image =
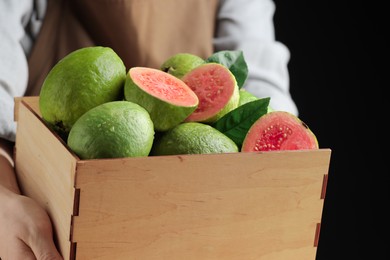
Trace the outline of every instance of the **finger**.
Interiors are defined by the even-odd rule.
[[[37,259],[32,251],[23,241],[19,240],[14,242],[12,247],[9,247],[6,256],[11,257],[11,258],[8,259],[19,260],[35,260]],[[7,260],[8,258],[6,257],[5,258],[1,260]]]
[[[52,235],[51,236],[52,232],[50,232],[45,234],[38,239],[34,240],[35,241],[30,244],[33,252],[36,258],[40,260],[58,260],[63,259],[59,253],[54,243]]]
[[[35,247],[33,249],[34,254],[37,259],[42,260],[61,260],[63,259],[57,250],[54,244],[53,240],[49,240],[45,241],[40,241],[43,243],[40,243]]]
[[[59,253],[55,245],[53,238],[53,232],[51,222],[49,217],[47,213],[38,207],[33,207],[29,212],[35,215],[34,222],[30,223],[24,236],[21,237],[31,249],[35,256],[39,260],[57,260],[63,259]]]

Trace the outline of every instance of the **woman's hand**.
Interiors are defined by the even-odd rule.
[[[31,259],[46,260],[53,260],[62,259],[56,248],[54,243],[51,223],[50,219],[45,210],[38,205],[35,201],[25,196],[19,195],[0,185],[0,256],[1,260],[16,260],[20,259],[27,260]]]

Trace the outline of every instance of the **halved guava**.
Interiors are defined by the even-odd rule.
[[[197,108],[199,101],[197,95],[182,81],[169,73],[156,69],[144,67],[133,67],[128,71],[125,82],[124,94],[127,101],[131,101],[140,105],[148,111],[154,124],[155,131],[167,131],[183,121]]]
[[[250,128],[243,142],[241,150],[243,152],[264,151],[287,150],[319,149],[317,138],[314,134],[304,122],[294,115],[285,111],[272,111],[260,117]]]
[[[239,99],[239,89],[235,78],[228,68],[218,63],[206,63],[195,68],[185,75],[183,76],[182,80],[195,92],[199,99],[199,104],[197,108],[185,121],[188,122],[192,122],[213,123],[232,110],[238,107]]]

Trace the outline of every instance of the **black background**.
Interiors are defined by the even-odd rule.
[[[379,250],[370,252],[368,247],[372,244],[379,245],[380,239],[373,235],[373,224],[371,217],[374,209],[370,203],[370,196],[373,192],[371,178],[364,173],[373,174],[373,169],[366,171],[366,158],[379,155],[372,146],[378,138],[374,132],[371,136],[360,136],[358,129],[364,127],[368,111],[377,110],[378,97],[370,93],[370,88],[376,89],[375,84],[363,85],[364,71],[368,71],[375,65],[370,61],[371,49],[366,43],[375,29],[373,26],[369,33],[364,33],[360,21],[369,11],[362,8],[362,3],[355,1],[348,3],[341,1],[275,0],[276,7],[274,19],[277,39],[288,47],[291,53],[289,68],[291,85],[290,90],[299,110],[299,116],[316,134],[321,148],[330,148],[332,152],[327,189],[323,211],[320,238],[317,250],[317,260],[349,259],[380,259],[372,256]],[[377,221],[381,223],[389,222],[385,218]],[[362,95],[365,88],[367,93]],[[377,38],[371,40],[379,42]],[[367,252],[371,253],[366,257]]]

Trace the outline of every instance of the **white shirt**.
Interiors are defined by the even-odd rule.
[[[258,97],[271,97],[270,106],[275,110],[283,110],[298,115],[298,111],[289,91],[289,75],[287,67],[290,57],[290,53],[286,46],[275,40],[273,18],[275,7],[273,0],[220,0],[219,12],[217,16],[217,30],[214,42],[215,51],[224,50],[242,50],[248,66],[249,73],[244,88]],[[28,77],[28,68],[27,57],[31,51],[34,41],[37,36],[45,14],[47,4],[45,0],[0,0],[0,137],[13,141],[15,140],[16,124],[13,119],[14,97],[23,97],[27,87]]]

